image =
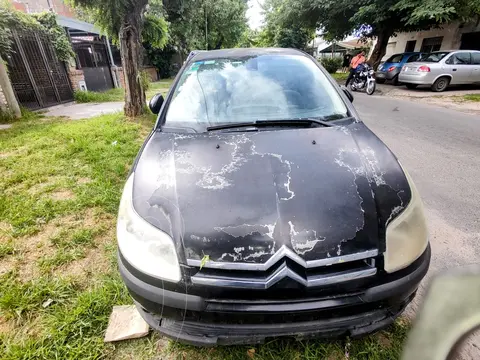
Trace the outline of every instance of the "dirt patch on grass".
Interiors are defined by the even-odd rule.
[[[94,239],[93,248],[88,249],[85,257],[59,268],[54,271],[62,273],[76,275],[82,274],[83,275],[108,269],[109,263],[104,250],[105,245],[114,241],[115,218],[108,214],[103,213],[97,209],[89,209],[82,213],[71,215],[55,219],[48,223],[38,232],[35,235],[21,238],[15,240],[16,253],[0,259],[0,275],[12,271],[16,271],[20,280],[26,282],[40,276],[41,272],[38,265],[41,259],[54,256],[57,251],[62,251],[51,240],[62,235],[65,231],[69,233],[81,228],[102,229],[101,235]]]
[[[28,189],[28,193],[32,195],[37,195],[41,193],[42,193],[50,188],[54,189],[60,186],[60,184],[64,183],[65,182],[67,178],[63,176],[49,176],[49,177],[39,183],[33,185]]]
[[[13,320],[8,320],[3,317],[0,317],[0,335],[5,334],[11,333],[15,328],[15,325]]]
[[[382,347],[383,348],[387,349],[391,347],[392,345],[392,341],[383,333],[378,333],[376,336],[377,339],[379,343]]]
[[[57,191],[50,194],[51,198],[56,201],[69,200],[73,199],[75,195],[74,194],[72,191],[68,190],[59,190],[61,191]]]
[[[90,183],[92,180],[89,178],[85,177],[82,177],[77,179],[77,183],[81,185]]]
[[[102,236],[95,238],[94,243],[94,247],[88,250],[83,258],[76,260],[57,269],[56,273],[66,276],[72,276],[79,282],[83,284],[87,284],[91,278],[109,272],[111,269],[111,262],[110,262],[106,252],[106,246],[115,241],[115,227],[111,226]],[[113,220],[111,225],[114,225]]]

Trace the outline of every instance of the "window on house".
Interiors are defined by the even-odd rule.
[[[439,51],[440,50],[443,39],[443,37],[434,37],[430,38],[427,38],[423,39],[421,48],[420,52],[424,52],[428,53],[430,52]]]
[[[416,40],[410,40],[412,41],[407,41],[405,49],[405,52],[414,52],[416,44]]]

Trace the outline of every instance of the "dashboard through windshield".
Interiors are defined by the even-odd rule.
[[[260,55],[238,59],[222,58],[199,61],[194,61],[185,68],[176,86],[166,114],[165,126],[179,128],[185,127],[200,132],[205,131],[206,127],[222,124],[237,123],[260,120],[316,117],[347,116],[348,111],[340,96],[324,74],[312,60],[302,55]]]

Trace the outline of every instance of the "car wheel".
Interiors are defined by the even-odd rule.
[[[396,76],[392,79],[392,83],[394,86],[398,86],[399,84],[399,82],[398,75]]]
[[[408,84],[407,82],[406,87],[409,89],[416,89],[418,85],[416,84]]]
[[[431,87],[431,90],[435,92],[441,92],[445,90],[448,87],[450,80],[448,77],[439,77],[441,78],[437,79]]]
[[[385,79],[376,78],[376,82],[380,84],[384,84],[385,83]]]

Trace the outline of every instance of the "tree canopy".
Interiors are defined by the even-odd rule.
[[[325,38],[329,40],[341,40],[354,33],[366,38],[377,38],[377,42],[370,60],[376,67],[384,55],[389,37],[398,32],[412,31],[427,29],[457,20],[466,21],[473,19],[478,19],[480,12],[480,0],[274,0],[282,2],[285,11],[280,14],[281,22],[297,21],[322,30]]]
[[[188,0],[172,1],[174,0],[164,0],[164,6],[167,18],[170,24],[171,43],[175,46],[184,54],[195,49],[216,49],[234,47],[241,39],[247,27],[246,18],[247,2],[244,0],[204,0],[200,1]]]
[[[50,12],[46,12],[34,14],[25,14],[12,8],[10,4],[4,2],[0,2],[0,55],[8,56],[12,49],[12,43],[13,39],[11,30],[30,30],[36,32],[40,32],[48,35],[51,42],[55,50],[57,57],[62,61],[67,61],[75,56],[69,40],[63,28],[57,24],[55,14]]]
[[[266,0],[263,6],[264,18],[264,25],[261,31],[258,35],[259,45],[266,47],[277,47],[306,49],[308,42],[314,38],[314,30],[315,26],[305,21],[300,16],[292,16],[288,17],[283,15],[288,11],[288,7],[292,5],[288,2],[283,0]]]

